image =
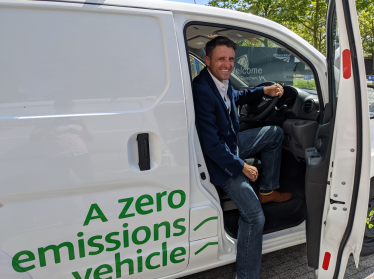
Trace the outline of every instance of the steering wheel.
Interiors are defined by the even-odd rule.
[[[241,117],[239,117],[239,121],[247,123],[257,121],[262,119],[268,115],[274,109],[279,98],[278,96],[272,98],[267,96],[268,97],[263,97],[261,102],[257,105],[256,103],[258,109],[255,110],[257,111],[261,111],[257,114],[247,114],[247,116]],[[265,86],[270,86],[276,83],[272,82],[265,82],[256,86],[256,87]]]

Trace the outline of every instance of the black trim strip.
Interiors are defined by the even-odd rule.
[[[189,66],[189,60],[188,61],[189,56],[187,40],[186,36],[186,32],[187,28],[191,25],[196,25],[211,26],[223,28],[228,28],[241,31],[248,32],[262,36],[271,40],[277,43],[281,46],[299,56],[303,61],[303,62],[307,63],[309,67],[312,71],[314,76],[315,81],[317,90],[317,94],[319,101],[320,109],[323,113],[324,109],[324,105],[323,101],[321,88],[318,75],[316,70],[313,64],[305,57],[292,47],[288,45],[282,41],[276,38],[261,32],[249,29],[234,26],[212,23],[195,21],[191,21],[186,24],[183,31],[186,50],[187,60]],[[192,83],[192,78],[190,66],[189,70],[191,81]],[[322,119],[322,117],[319,118]]]
[[[338,252],[336,265],[334,274],[333,279],[337,279],[339,275],[342,256],[345,247],[351,234],[356,210],[358,193],[359,189],[361,175],[362,161],[363,146],[362,138],[363,140],[362,131],[363,127],[362,114],[362,103],[361,94],[360,79],[357,56],[357,52],[356,47],[355,40],[350,12],[349,0],[342,0],[347,31],[351,55],[352,70],[354,82],[355,92],[356,110],[357,136],[356,159],[355,173],[351,204],[347,226],[340,244]]]
[[[328,6],[327,23],[327,48],[327,57],[326,55],[327,61],[328,77],[329,95],[330,103],[332,104],[333,108],[332,112],[335,112],[336,106],[335,85],[334,70],[334,66],[333,68],[334,61],[331,61],[332,56],[335,54],[335,49],[334,49],[332,40],[328,39],[333,37],[333,24],[334,16],[336,12],[336,8],[335,1],[330,1],[329,8]]]

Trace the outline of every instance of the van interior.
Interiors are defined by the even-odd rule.
[[[272,125],[276,125],[282,128],[284,132],[284,137],[280,176],[280,192],[292,192],[293,198],[285,203],[270,203],[262,205],[266,220],[263,234],[282,230],[299,225],[306,219],[307,213],[305,190],[306,161],[308,156],[313,156],[313,152],[318,146],[316,139],[318,124],[320,119],[319,90],[318,80],[314,78],[313,72],[308,64],[269,37],[243,30],[206,25],[192,24],[185,29],[185,37],[188,51],[192,81],[205,66],[204,62],[205,52],[204,48],[207,42],[217,36],[225,36],[237,43],[237,47],[233,73],[230,78],[231,84],[235,90],[242,90],[258,86],[269,85],[275,82],[283,85],[285,91],[281,99],[265,97],[258,101],[241,107],[237,107],[241,132],[248,129]],[[232,237],[237,239],[239,213],[238,209],[220,187],[216,187],[220,200],[223,213],[226,233]],[[245,159],[247,163],[257,166],[261,173],[261,154],[257,154],[253,157]],[[253,186],[257,191],[260,181],[256,181]]]

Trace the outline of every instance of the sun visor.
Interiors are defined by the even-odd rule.
[[[200,36],[189,40],[188,41],[188,46],[194,49],[200,49],[205,47],[206,43],[210,41],[210,39]]]
[[[259,37],[259,36],[254,34],[242,31],[230,29],[225,29],[227,30],[222,30],[217,32],[219,35],[228,37],[230,39],[234,41],[241,41],[246,39],[250,39]]]
[[[214,35],[219,28],[212,26],[194,25],[192,25],[188,27],[186,33],[187,40],[200,36],[203,36],[211,38],[210,36]]]

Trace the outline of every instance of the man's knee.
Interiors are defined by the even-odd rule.
[[[257,215],[256,222],[256,224],[263,226],[264,226],[265,222],[265,216],[263,212],[264,211],[260,211]]]
[[[247,216],[242,216],[244,222],[254,225],[256,225],[259,227],[263,227],[265,223],[265,218],[264,214],[262,210],[261,210],[257,212],[251,212],[247,214],[245,215]]]
[[[277,141],[281,143],[282,141],[283,143],[284,134],[283,129],[278,126],[271,126],[271,128],[273,132],[274,136]]]

